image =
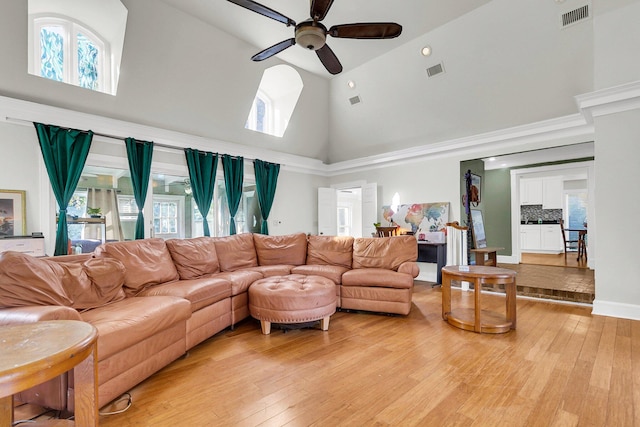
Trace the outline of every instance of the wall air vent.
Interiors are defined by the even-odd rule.
[[[561,27],[564,28],[573,25],[586,19],[590,17],[590,9],[588,4],[583,6],[565,13],[561,14]]]
[[[349,101],[351,105],[355,105],[361,102],[361,98],[359,96],[356,96],[349,98]]]
[[[444,72],[444,68],[442,63],[440,63],[426,69],[428,77],[433,77]]]

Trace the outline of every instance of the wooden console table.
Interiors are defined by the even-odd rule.
[[[516,328],[516,273],[512,270],[494,267],[480,266],[447,266],[442,269],[443,276],[442,289],[442,318],[453,326],[466,330],[482,333],[504,333]],[[481,301],[482,284],[504,284],[506,293],[506,316],[501,316],[494,313],[482,310]],[[451,305],[451,280],[472,282],[474,286],[474,309],[458,309],[452,312]]]
[[[437,273],[436,278],[437,284],[442,284],[442,276],[441,269],[445,266],[447,255],[446,251],[447,247],[446,243],[435,243],[422,241],[418,241],[418,255],[417,262],[437,263]]]
[[[75,399],[75,426],[98,426],[97,387],[97,330],[91,324],[79,321],[60,320],[58,321],[44,321],[27,324],[13,325],[0,327],[0,346],[2,350],[0,354],[0,427],[11,427],[13,420],[13,395],[56,377],[72,369],[74,374]],[[62,426],[74,424],[69,420],[53,420],[46,425]]]
[[[497,251],[505,249],[501,247],[486,247],[484,248],[470,249],[475,255],[475,265],[480,266],[484,265],[489,266],[497,266]],[[485,260],[485,253],[487,256],[487,260]]]

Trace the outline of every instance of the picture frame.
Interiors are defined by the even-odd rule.
[[[472,209],[471,211],[473,238],[474,242],[474,246],[476,249],[485,248],[487,247],[486,236],[485,232],[484,227],[483,219],[481,210]]]
[[[22,190],[12,190],[0,189],[0,237],[11,236],[18,236],[26,234],[26,191]]]
[[[480,203],[481,201],[481,188],[482,176],[471,173],[472,199],[470,200],[476,204],[476,205]],[[473,187],[475,187],[476,191],[473,190]],[[477,193],[477,199],[475,196]]]

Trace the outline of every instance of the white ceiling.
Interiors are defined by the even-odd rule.
[[[387,40],[356,40],[327,38],[327,43],[338,57],[343,66],[344,71],[348,71],[457,18],[489,2],[490,0],[445,1],[441,0],[406,0],[395,2],[391,8],[388,0],[336,0],[323,22],[328,29],[331,25],[359,22],[397,22],[403,26],[403,32],[398,38]],[[254,46],[256,53],[283,40],[294,37],[294,29],[285,25],[224,0],[161,0],[166,3],[223,31]],[[282,60],[323,77],[332,77],[322,65],[315,54],[298,46],[294,46],[276,55]],[[298,0],[260,0],[260,3],[275,10],[299,23],[309,18],[309,2]]]

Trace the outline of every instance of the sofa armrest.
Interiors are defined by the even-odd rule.
[[[82,320],[78,312],[74,308],[63,306],[20,306],[22,307],[0,308],[0,326],[14,324],[18,324],[33,323],[38,321],[57,320]]]
[[[409,274],[414,278],[415,278],[419,275],[420,271],[419,267],[417,263],[418,262],[409,261],[407,262],[403,262],[399,267],[397,271],[401,273],[404,273]]]

